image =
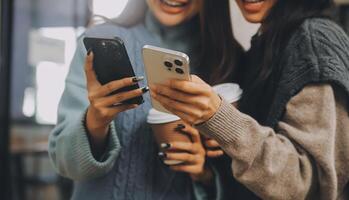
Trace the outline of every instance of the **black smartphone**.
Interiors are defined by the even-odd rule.
[[[94,55],[93,65],[98,81],[103,85],[108,83],[112,81],[122,79],[128,77],[134,77],[135,75],[125,47],[124,43],[121,39],[117,37],[108,39],[109,38],[97,38],[85,37],[83,40],[85,47],[87,51],[91,49]],[[130,104],[142,104],[144,101],[142,96],[140,96],[135,98],[127,100],[121,103]],[[138,84],[137,84],[117,90],[110,94],[111,95],[121,92],[124,92],[140,88]]]

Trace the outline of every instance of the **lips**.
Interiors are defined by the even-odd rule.
[[[263,1],[265,0],[241,0],[245,3],[258,3]]]
[[[255,13],[260,12],[262,8],[264,3],[267,0],[241,0],[242,4],[243,4],[244,10],[250,13]]]
[[[192,2],[192,0],[159,0],[160,4],[160,5],[162,9],[165,13],[173,15],[182,13],[183,12],[189,7]]]
[[[188,1],[178,0],[160,0],[161,2],[161,3],[165,4],[165,5],[170,7],[179,8],[187,6],[189,2]]]

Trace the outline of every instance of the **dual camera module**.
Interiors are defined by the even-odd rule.
[[[170,71],[172,71],[173,67],[175,71],[175,72],[179,74],[184,74],[184,72],[182,68],[181,67],[183,66],[183,62],[181,60],[175,59],[174,62],[168,61],[169,60],[165,61],[164,62],[164,66]]]

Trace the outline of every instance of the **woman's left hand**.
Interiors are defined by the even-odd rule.
[[[215,114],[221,104],[221,100],[219,96],[213,91],[212,87],[196,76],[192,75],[192,81],[174,80],[170,80],[166,83],[161,85],[160,84],[152,85],[150,86],[151,92],[151,96],[156,100],[162,104],[163,106],[174,114],[178,116],[183,120],[193,125],[199,124],[208,120]]]
[[[212,175],[211,171],[205,166],[205,159],[206,161],[205,155],[206,153],[203,145],[201,141],[201,137],[197,129],[187,124],[186,124],[181,127],[176,129],[176,131],[186,135],[191,138],[192,142],[174,142],[167,144],[161,144],[162,148],[162,152],[159,153],[159,156],[163,159],[169,161],[174,160],[183,162],[182,164],[169,166],[171,170],[183,172],[190,174],[191,178],[196,181],[206,182],[210,182]]]

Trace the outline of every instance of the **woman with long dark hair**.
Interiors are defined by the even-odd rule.
[[[211,79],[210,73],[214,71],[216,76],[222,76],[222,81],[229,80],[233,72],[232,67],[239,61],[235,57],[239,56],[240,48],[231,37],[232,33],[230,22],[228,0],[216,2],[199,0],[147,0],[149,9],[143,22],[131,27],[122,27],[112,23],[107,23],[89,28],[78,40],[78,47],[66,80],[65,90],[61,99],[58,114],[58,124],[50,135],[49,148],[49,154],[53,164],[60,175],[70,178],[76,182],[74,190],[73,199],[114,199],[118,200],[133,199],[150,199],[185,200],[194,199],[192,181],[187,173],[177,173],[164,165],[158,155],[159,150],[154,140],[152,131],[146,121],[148,112],[151,107],[146,83],[142,82],[144,70],[141,54],[142,46],[147,45],[152,45],[184,52],[191,58],[191,70],[203,76],[205,80]],[[121,38],[124,42],[137,77],[130,77],[103,85],[98,82],[93,69],[93,50],[86,52],[83,46],[82,38],[89,37],[112,38],[116,36]],[[190,164],[196,173],[191,170],[176,169],[177,171],[190,173],[194,174],[196,181],[201,181],[204,174],[206,185],[210,187],[212,176],[207,177],[204,172],[208,169],[202,167],[205,163],[205,150],[192,153],[196,160]],[[116,103],[144,94],[145,102],[141,105],[122,105],[115,106]],[[135,83],[139,82],[144,88],[128,92],[108,95],[112,92]],[[204,12],[208,7],[220,13]],[[212,30],[218,30],[218,35],[212,35]],[[221,66],[218,71],[213,68],[217,66]],[[202,143],[196,145],[204,148]],[[193,143],[200,143],[196,139]]]
[[[236,199],[317,199],[332,200],[349,198],[349,117],[348,113],[349,93],[349,39],[345,32],[329,18],[328,14],[333,5],[333,0],[236,0],[244,16],[248,21],[262,24],[258,33],[253,37],[251,49],[247,52],[245,65],[240,68],[240,82],[244,90],[243,98],[239,103],[239,110],[214,93],[211,87],[195,75],[192,82],[172,80],[167,84],[151,86],[151,94],[168,109],[189,123],[196,125],[200,132],[217,140],[223,149],[232,159],[232,169],[237,188],[242,188]],[[197,102],[191,102],[189,98],[195,98]],[[181,95],[181,99],[175,98]]]

